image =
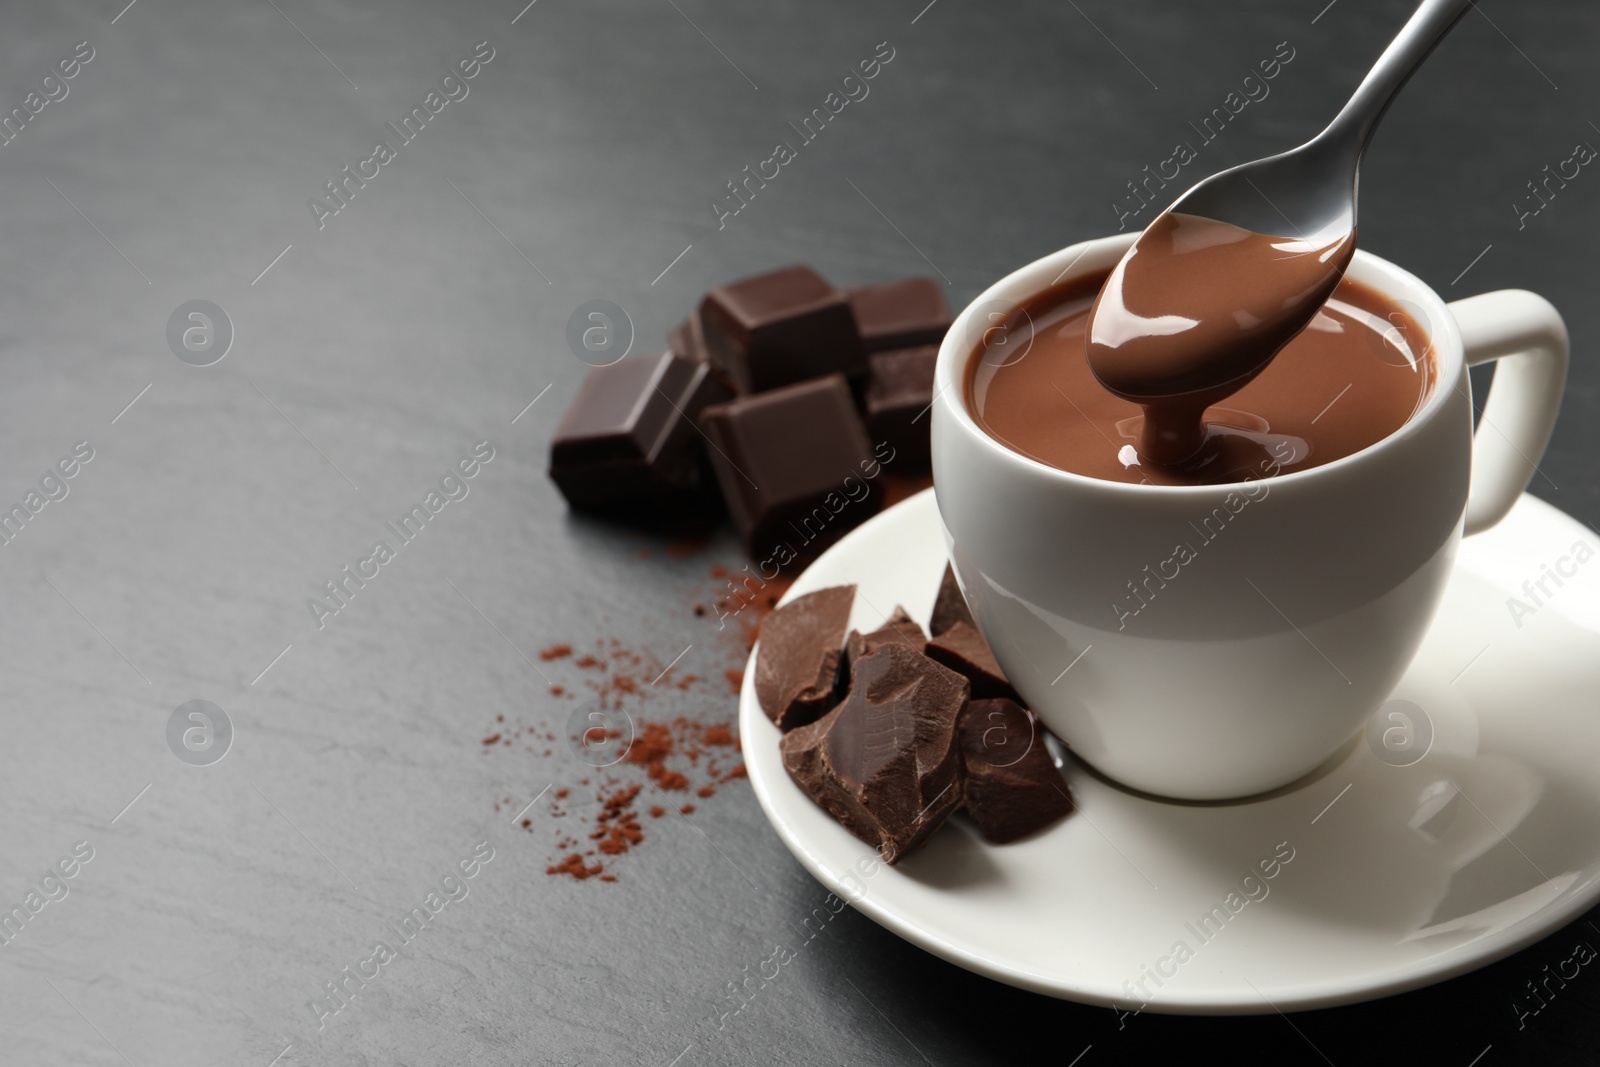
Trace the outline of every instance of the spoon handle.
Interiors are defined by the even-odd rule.
[[[1345,141],[1360,157],[1374,130],[1397,93],[1452,26],[1472,5],[1473,0],[1423,0],[1420,6],[1384,51],[1344,107],[1317,139],[1327,141]]]

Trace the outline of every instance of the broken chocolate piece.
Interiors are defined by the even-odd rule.
[[[931,614],[929,630],[933,636],[938,637],[957,622],[964,622],[976,629],[976,624],[955,577],[952,566],[947,563]]]
[[[711,290],[698,307],[704,343],[711,362],[727,375],[741,394],[750,394],[835,373],[858,375],[865,371],[864,356],[849,298],[808,267],[796,265]]]
[[[925,650],[927,655],[969,679],[974,699],[1004,698],[1020,700],[979,630],[973,625],[959,621],[928,642]]]
[[[850,290],[848,294],[865,350],[869,353],[922,345],[936,345],[942,340],[952,321],[939,281],[930,277],[914,277]]]
[[[762,623],[754,680],[757,697],[764,712],[782,730],[787,731],[816,720],[836,704],[837,678],[841,663],[842,645],[855,594],[855,585],[842,585],[811,592],[777,608]]]
[[[960,717],[960,738],[966,809],[987,840],[1004,844],[1037,831],[1070,812],[1073,806],[1061,775],[1045,747],[1043,733],[1032,714],[1007,698],[972,700]]]
[[[906,646],[890,643],[859,661],[849,694],[840,705],[815,722],[785,734],[780,744],[785,768],[799,787],[855,835],[880,850],[886,863],[893,864],[924,841],[959,805],[962,792],[956,723],[969,694],[966,680]]]
[[[923,651],[928,637],[921,628],[899,604],[880,628],[865,634],[851,630],[845,642],[845,652],[839,676],[840,694],[847,692],[850,684],[852,664],[887,644],[900,644],[919,652]]]
[[[709,367],[664,353],[627,359],[589,371],[552,439],[549,474],[573,508],[645,519],[668,505],[710,502],[712,482],[705,465],[703,440],[693,421],[706,406],[728,399],[729,391],[710,374]]]
[[[882,490],[871,478],[880,471],[843,377],[838,375],[741,398],[705,409],[700,423],[712,445],[709,456],[732,518],[752,558],[780,567],[813,556],[823,547],[876,512],[881,504]]]
[[[920,652],[928,639],[921,627],[898,604],[895,610],[879,628],[866,634],[851,631],[847,644],[849,658],[858,658],[870,654],[886,644],[895,643],[910,647]]]
[[[930,409],[933,397],[934,375],[938,346],[929,345],[876,353],[870,356],[864,406],[867,431],[873,442],[886,442],[893,448],[896,463],[924,467],[930,458]]]

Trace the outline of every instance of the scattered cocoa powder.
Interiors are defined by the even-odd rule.
[[[597,863],[591,866],[586,866],[581,855],[577,853],[572,853],[558,864],[547,867],[546,873],[550,875],[561,874],[569,875],[579,880],[584,880],[592,876],[601,874],[603,866]]]
[[[660,803],[640,805],[640,796],[692,792],[699,800],[712,798],[722,784],[746,777],[745,765],[737,760],[739,740],[732,722],[706,724],[684,716],[656,720],[639,714],[639,704],[659,699],[662,693],[692,691],[704,676],[682,670],[676,657],[665,659],[626,647],[618,637],[602,637],[586,652],[565,641],[539,651],[542,661],[567,660],[577,670],[589,672],[582,682],[605,710],[626,712],[600,730],[610,739],[620,739],[625,731],[616,727],[632,724],[632,738],[620,760],[579,780],[593,802],[574,798],[574,786],[553,789],[544,809],[553,819],[573,815],[577,833],[554,835],[555,857],[545,871],[582,880],[616,881],[615,865],[623,855],[645,844],[641,815],[663,818],[670,808]],[[787,574],[764,580],[747,566],[737,571],[715,565],[709,570],[716,583],[709,602],[704,591],[689,607],[696,619],[715,618],[717,635],[694,639],[697,646],[721,649],[736,664],[722,672],[732,694],[740,691],[744,678],[743,665],[764,621],[793,580]],[[530,754],[559,755],[556,736],[546,726],[527,726],[500,731],[484,739],[485,749],[511,744],[513,737],[546,742],[545,746],[523,745]],[[708,543],[696,540],[667,548],[667,556],[684,559],[704,551]],[[583,699],[582,688],[574,695],[571,679],[549,686],[550,697]],[[541,820],[530,814],[518,823],[532,833]],[[695,803],[683,803],[676,808],[685,817],[697,811]],[[508,797],[495,802],[496,811],[515,802]]]

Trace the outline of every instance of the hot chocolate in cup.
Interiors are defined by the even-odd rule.
[[[975,359],[1038,357],[1014,330],[1043,296],[1106,275],[1135,238],[1125,235],[1082,242],[1022,268],[983,292],[955,321],[939,352],[932,417],[934,487],[954,570],[979,625],[1012,683],[1053,733],[1099,772],[1134,789],[1177,798],[1211,800],[1245,796],[1293,783],[1333,755],[1386,699],[1422,642],[1449,576],[1461,537],[1497,523],[1525,490],[1552,430],[1565,378],[1568,334],[1555,308],[1533,293],[1503,290],[1447,304],[1411,273],[1358,250],[1346,277],[1401,309],[1424,336],[1408,340],[1431,361],[1432,379],[1410,416],[1379,440],[1330,461],[1211,484],[1148,484],[1075,474],[1014,449],[986,431],[970,407],[969,388]],[[1475,436],[1467,366],[1501,359]]]

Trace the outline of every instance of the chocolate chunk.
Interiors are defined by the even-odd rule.
[[[867,655],[886,644],[895,643],[910,647],[920,652],[927,641],[927,636],[922,629],[909,615],[902,606],[896,605],[895,609],[879,628],[866,634],[852,630],[846,648],[852,650],[849,655],[856,658]]]
[[[965,807],[985,838],[996,843],[1006,843],[1035,832],[1070,812],[1073,806],[1060,773],[1044,745],[1043,733],[1031,713],[1008,699],[981,699],[971,701],[960,717],[960,743],[964,780]]]
[[[1001,698],[1020,699],[1004,674],[982,634],[975,626],[958,621],[927,643],[926,650],[927,655],[966,677],[971,684],[972,693],[976,699]]]
[[[959,804],[962,793],[956,722],[969,694],[966,680],[908,647],[890,643],[859,661],[849,694],[839,706],[815,722],[783,735],[781,747],[785,768],[799,787],[859,838],[880,849],[886,862],[893,864],[924,841]]]
[[[942,634],[957,622],[963,622],[976,629],[976,624],[955,577],[952,566],[947,563],[931,614],[929,631],[935,636]]]
[[[887,442],[894,450],[895,462],[900,465],[926,467],[930,458],[931,407],[938,346],[930,345],[875,353],[868,357],[868,378],[864,401],[867,432],[874,442]]]
[[[936,345],[942,340],[952,321],[939,281],[930,277],[915,277],[853,289],[848,294],[865,350],[869,353],[922,345]]]
[[[552,439],[549,474],[573,508],[643,518],[666,506],[710,499],[712,482],[705,468],[704,443],[693,421],[706,406],[729,399],[729,391],[712,376],[708,367],[665,353],[627,359],[589,371]]]
[[[836,683],[841,663],[841,647],[855,595],[855,585],[834,586],[806,594],[776,609],[762,623],[754,680],[757,697],[764,712],[782,730],[788,731],[817,719],[837,702]]]
[[[734,522],[751,557],[781,567],[811,556],[851,527],[859,524],[878,510],[883,492],[871,478],[879,469],[843,376],[835,376],[742,398],[704,410],[700,423],[712,445],[710,459]]]
[[[895,610],[880,628],[865,634],[852,630],[846,640],[844,658],[840,673],[841,692],[847,691],[850,683],[852,664],[887,644],[900,644],[922,653],[928,637],[921,628],[900,605],[896,605]]]
[[[705,346],[711,362],[725,373],[742,394],[755,393],[834,373],[859,374],[865,371],[864,356],[849,298],[807,266],[792,266],[712,290],[703,299],[699,309]]]

